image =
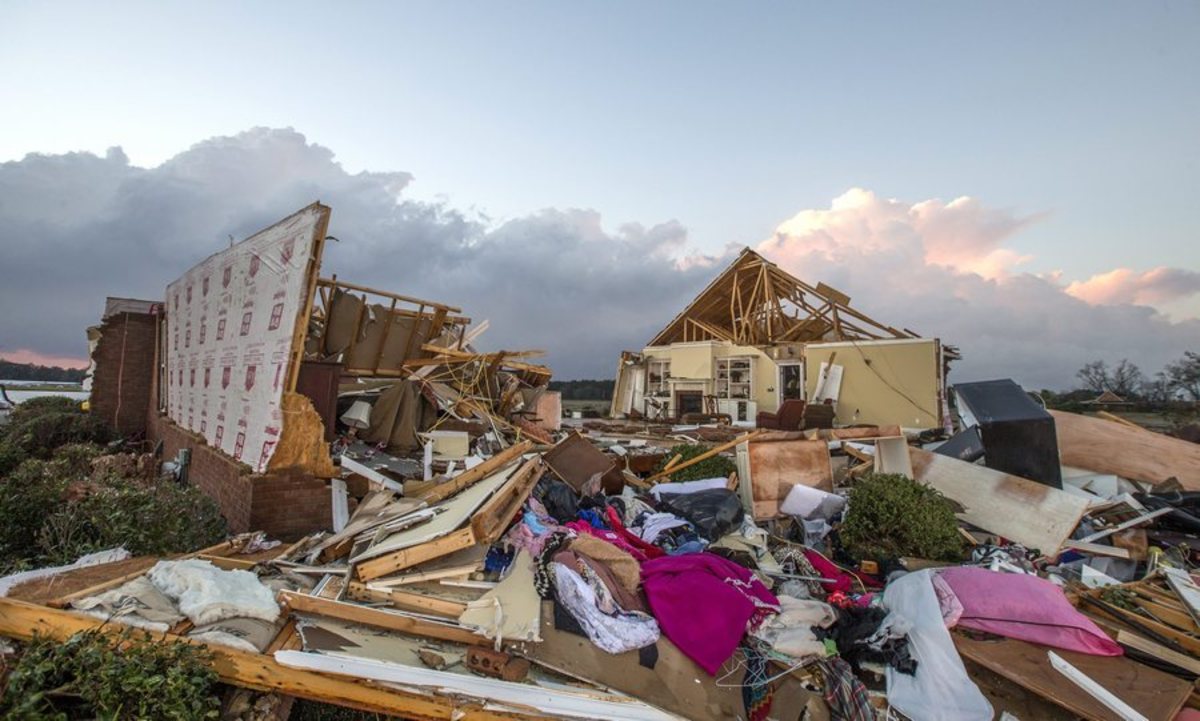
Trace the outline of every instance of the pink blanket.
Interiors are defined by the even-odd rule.
[[[710,675],[714,675],[734,652],[748,628],[779,609],[778,599],[749,571],[741,566],[709,552],[655,558],[642,564],[642,585],[651,609],[665,635]]]
[[[1089,619],[1074,608],[1055,584],[1032,575],[999,573],[980,568],[956,567],[941,571],[941,577],[954,593],[962,607],[958,626],[1035,643],[1094,655],[1109,656],[1122,655],[1123,649],[1105,634]]]

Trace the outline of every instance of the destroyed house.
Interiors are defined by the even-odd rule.
[[[504,433],[549,441],[532,410],[546,400],[550,369],[525,362],[540,351],[475,353],[470,342],[486,329],[486,321],[475,326],[457,307],[321,276],[321,260],[331,209],[316,202],[240,242],[208,257],[167,286],[163,301],[110,300],[100,325],[90,330],[93,366],[92,410],[120,434],[161,444],[164,457],[189,467],[188,480],[216,500],[232,531],[260,530],[288,538],[336,525],[341,487],[334,459],[373,458],[375,464],[407,476],[427,474],[429,465],[400,456],[432,444],[440,451]],[[547,427],[558,428],[560,411],[542,411]],[[434,461],[443,468],[445,452]]]
[[[943,427],[945,418],[945,379],[948,362],[957,356],[955,350],[935,339],[880,323],[850,305],[850,297],[822,283],[812,287],[747,247],[641,350],[621,353],[611,409],[612,416],[682,421],[719,417],[740,425],[769,425],[791,431],[801,426],[797,409],[803,408],[815,425],[890,424],[917,429]]]

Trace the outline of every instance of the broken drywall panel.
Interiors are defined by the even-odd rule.
[[[283,393],[291,388],[297,330],[308,307],[312,278],[320,267],[320,252],[330,215],[329,208],[315,203],[198,264],[166,288],[166,413],[176,424],[202,435],[209,444],[260,472],[266,470],[281,436],[284,419],[281,405]]]
[[[479,507],[518,470],[519,465],[511,465],[471,486],[457,495],[433,507],[436,514],[429,522],[399,531],[385,538],[352,559],[353,564],[434,540],[451,532],[465,524]]]
[[[540,641],[541,599],[535,587],[533,562],[526,550],[521,550],[512,563],[509,575],[479,599],[468,603],[468,608],[459,618],[460,624],[472,629],[486,638],[495,640],[497,644],[510,640]]]

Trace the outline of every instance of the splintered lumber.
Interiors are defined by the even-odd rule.
[[[397,608],[456,619],[466,610],[467,604],[460,602],[400,589],[376,590],[358,581],[351,581],[347,587],[347,594],[352,600],[377,603],[389,603]]]
[[[1156,658],[1177,667],[1194,675],[1200,676],[1200,661],[1195,658],[1178,652],[1167,647],[1124,629],[1117,629],[1116,640],[1119,644]]]
[[[711,449],[697,456],[677,464],[669,472],[665,470],[651,476],[646,481],[651,483],[722,453],[735,448],[740,444],[758,435],[761,431],[755,430]]]
[[[440,502],[503,468],[530,450],[533,445],[531,441],[524,441],[507,448],[492,456],[473,468],[469,469],[449,480],[439,484],[422,494],[420,498],[431,505]]]
[[[293,612],[322,616],[413,635],[471,645],[480,639],[471,631],[456,624],[443,623],[410,615],[288,591],[280,591],[278,600]]]
[[[1095,532],[1079,540],[1079,543],[1091,543],[1123,530],[1145,523],[1172,512],[1174,508],[1161,508],[1126,521],[1116,526]]]
[[[1200,490],[1200,445],[1150,431],[1104,420],[1060,411],[1050,411],[1055,421],[1062,464],[1102,473],[1114,474],[1127,479],[1152,483],[1160,483],[1174,476],[1186,490]]]
[[[928,484],[965,509],[957,517],[968,523],[1051,556],[1056,555],[1078,525],[1088,506],[1088,500],[1037,482],[915,448],[909,448],[915,479]]]
[[[1046,647],[1013,639],[975,640],[953,632],[952,638],[961,656],[1084,718],[1102,721],[1122,721],[1125,717],[1115,713],[1090,693],[1071,683],[1066,683],[1051,663]],[[1139,714],[1149,719],[1168,721],[1174,718],[1191,694],[1192,684],[1169,674],[1120,656],[1113,657],[1095,656],[1058,649],[1058,654],[1081,672],[1120,698]]]
[[[543,471],[542,459],[534,457],[508,476],[487,498],[462,500],[482,487],[477,484],[466,493],[446,501],[443,505],[461,503],[462,508],[440,514],[430,524],[442,521],[453,524],[450,531],[425,540],[389,548],[387,539],[382,544],[385,550],[368,549],[361,559],[356,558],[355,574],[359,580],[368,581],[479,544],[490,544],[496,541],[516,515]],[[417,527],[413,533],[421,533],[422,527]]]
[[[458,699],[442,698],[371,685],[352,679],[282,666],[271,656],[238,650],[218,645],[209,645],[189,638],[161,632],[145,632],[158,641],[192,644],[207,648],[212,655],[212,668],[224,683],[263,692],[278,692],[323,703],[329,703],[370,712],[407,718],[450,721],[467,718],[486,719],[505,719],[522,718],[519,714],[498,712]],[[76,633],[97,629],[115,635],[126,627],[99,619],[0,597],[0,635],[27,641],[36,633],[63,642]]]

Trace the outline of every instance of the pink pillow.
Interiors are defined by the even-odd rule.
[[[958,622],[958,626],[1044,645],[1093,655],[1116,656],[1123,654],[1123,649],[1105,634],[1089,619],[1074,608],[1059,588],[1051,582],[1032,575],[1000,573],[981,568],[956,567],[943,570],[940,575],[961,603],[963,610]]]

